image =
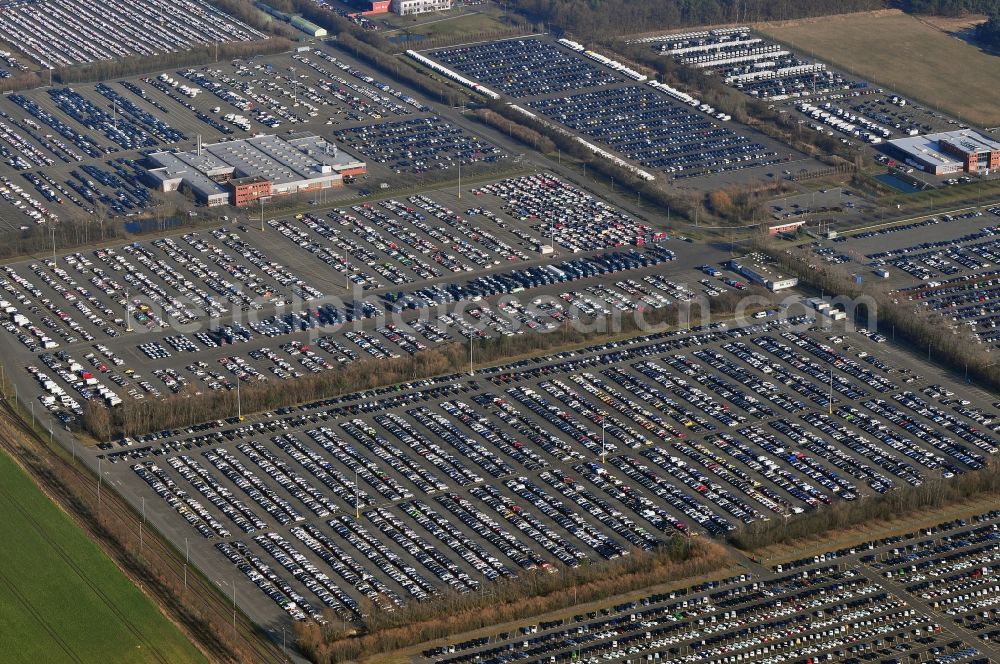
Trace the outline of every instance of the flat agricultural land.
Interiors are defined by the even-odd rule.
[[[964,121],[988,127],[1000,126],[1000,107],[997,103],[996,90],[1000,89],[1000,58],[985,53],[943,30],[912,16],[894,11],[843,15],[819,19],[759,24],[756,29],[771,37],[839,68],[891,88],[924,104],[935,107]]]
[[[5,454],[0,453],[0,543],[0,592],[5,599],[0,604],[0,659],[11,663],[44,662],[54,664],[68,662],[144,663],[148,662],[201,663],[206,660],[91,540],[35,486],[28,476]]]

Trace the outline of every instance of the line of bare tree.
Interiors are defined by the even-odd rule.
[[[465,340],[441,345],[409,356],[388,360],[363,359],[343,367],[280,381],[274,380],[248,384],[240,390],[240,403],[243,413],[261,412],[293,404],[306,403],[383,386],[424,378],[466,372],[469,367],[469,350]],[[199,394],[192,384],[186,390],[159,400],[129,401],[110,409],[94,401],[86,402],[82,419],[83,427],[95,439],[104,440],[190,426],[198,423],[233,417],[237,412],[237,393],[233,390],[217,390]],[[641,323],[630,317],[624,317],[615,331],[610,327],[582,330],[568,322],[548,333],[528,333],[511,337],[496,337],[475,342],[475,359],[482,366],[518,356],[544,353],[554,348],[601,341],[613,336],[674,327],[684,320],[681,310],[675,304],[644,312]],[[731,291],[709,300],[711,314],[721,317],[732,315],[740,304],[741,295]],[[754,292],[764,298],[768,292],[757,288]]]
[[[480,108],[473,113],[472,117],[502,132],[506,132],[509,136],[516,139],[523,144],[544,153],[553,153],[556,149],[555,143],[547,136],[536,130],[514,121],[506,118],[495,111],[487,108]]]
[[[965,329],[908,297],[905,292],[896,291],[862,274],[862,280],[859,284],[848,267],[817,262],[817,257],[802,249],[781,247],[775,239],[756,236],[753,241],[756,247],[777,262],[784,271],[797,277],[801,286],[809,287],[816,291],[859,299],[870,298],[875,302],[874,312],[865,306],[858,308],[862,316],[876,318],[879,331],[909,345],[916,353],[926,354],[936,362],[956,372],[967,372],[969,378],[986,387],[1000,390],[1000,364],[994,363],[988,345],[984,345]],[[860,320],[861,324],[868,325],[870,321]]]
[[[699,204],[699,198],[694,195],[674,189],[660,179],[649,181],[641,178],[631,171],[593,153],[575,139],[574,135],[546,120],[527,116],[502,103],[491,103],[491,109],[506,120],[523,126],[549,138],[561,154],[574,159],[592,172],[613,180],[616,185],[638,195],[640,201],[655,205],[670,216],[694,219],[694,210]],[[507,129],[501,125],[501,130]]]
[[[197,65],[215,61],[216,55],[220,61],[236,58],[244,59],[257,55],[265,55],[289,51],[293,45],[288,39],[281,37],[272,37],[266,40],[259,40],[244,42],[231,42],[194,46],[188,50],[159,54],[151,56],[138,56],[117,58],[113,60],[103,60],[85,64],[59,67],[53,71],[53,81],[63,84],[69,83],[103,81],[144,73],[159,71],[164,69]]]
[[[584,3],[568,0],[514,0],[510,6],[531,20],[544,22],[552,28],[590,38],[612,35],[631,34],[657,30],[674,30],[687,26],[784,20],[833,14],[882,9],[888,5],[884,0],[703,0],[679,2],[635,2],[631,0],[594,0]]]
[[[574,569],[565,568],[551,574],[543,571],[525,572],[516,580],[491,584],[480,593],[461,594],[454,592],[424,603],[414,603],[397,612],[385,613],[367,605],[368,611],[360,630],[344,629],[335,620],[326,628],[304,623],[296,625],[297,646],[316,664],[332,664],[405,647],[515,620],[522,621],[550,612],[593,601],[606,600],[636,590],[716,572],[732,562],[725,549],[714,541],[676,536],[652,552],[635,551],[614,561],[586,564]]]
[[[468,94],[440,80],[428,72],[419,71],[414,63],[407,59],[392,55],[359,39],[350,32],[342,32],[330,45],[339,47],[393,78],[423,93],[430,99],[453,106],[469,102],[470,98]]]
[[[767,522],[758,521],[730,535],[729,542],[741,549],[751,551],[775,544],[824,535],[862,524],[899,519],[915,513],[958,503],[971,498],[982,498],[988,496],[1000,496],[1000,473],[994,460],[990,460],[986,468],[950,479],[936,478],[926,481],[919,487],[905,486],[880,496],[862,498],[849,502],[841,501],[804,514],[791,516],[786,519],[774,518]]]

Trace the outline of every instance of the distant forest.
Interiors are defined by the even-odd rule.
[[[906,12],[920,14],[931,14],[945,16],[960,16],[967,13],[976,14],[984,14],[988,16],[988,20],[976,27],[976,39],[983,44],[995,49],[1000,49],[1000,0],[900,0],[898,6]]]
[[[979,38],[994,44],[1000,28],[1000,0],[663,0],[656,2],[633,0],[510,0],[511,7],[556,32],[566,32],[582,37],[602,37],[692,26],[725,23],[742,23],[803,18],[897,7],[909,13],[957,16],[967,13],[984,14],[994,17],[990,28],[982,27]]]
[[[1000,9],[995,9],[988,20],[978,26],[976,37],[982,43],[995,49],[1000,49]]]
[[[663,0],[656,2],[633,0],[512,0],[511,6],[537,21],[544,22],[556,31],[564,31],[583,37],[595,37],[645,32],[660,29],[722,23],[741,23],[774,20],[783,20],[886,8],[885,0]]]
[[[967,13],[992,15],[1000,11],[1000,0],[900,0],[891,4],[909,13],[948,16],[957,16]]]

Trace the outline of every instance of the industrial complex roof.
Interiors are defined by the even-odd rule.
[[[930,164],[942,166],[960,167],[962,163],[956,157],[942,153],[939,145],[942,140],[969,153],[976,153],[985,151],[1000,150],[1000,142],[986,136],[974,130],[956,130],[901,138],[888,142],[892,146],[919,157]]]
[[[907,153],[917,156],[925,162],[936,166],[958,168],[963,164],[955,158],[940,152],[936,138],[937,134],[924,135],[907,137],[891,141],[887,143]]]
[[[236,179],[250,177],[261,177],[278,185],[327,176],[342,169],[356,167],[364,164],[353,156],[343,152],[321,137],[306,132],[285,138],[273,135],[259,135],[251,138],[201,145],[200,150],[155,152],[148,156],[153,166],[149,171],[162,180],[182,178],[195,190],[204,196],[227,191],[215,179]]]
[[[957,130],[928,135],[936,141],[946,141],[971,153],[1000,150],[1000,142],[973,130]]]

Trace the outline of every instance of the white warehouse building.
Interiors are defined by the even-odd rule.
[[[452,9],[452,0],[391,0],[390,7],[390,11],[399,15],[411,15],[434,11],[442,11]]]

